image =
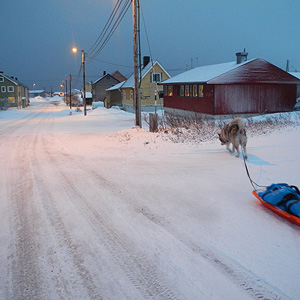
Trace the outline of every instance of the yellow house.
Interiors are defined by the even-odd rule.
[[[163,107],[163,88],[161,82],[170,78],[171,77],[158,61],[151,61],[141,70],[141,83],[140,87],[141,107],[142,111],[154,111],[155,103],[159,107]],[[135,111],[134,94],[134,75],[131,75],[123,84],[121,87],[118,87],[121,92],[122,104],[123,109],[127,111]]]

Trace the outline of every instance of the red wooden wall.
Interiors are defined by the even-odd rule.
[[[178,96],[178,90],[180,87],[180,85],[173,85],[173,96],[168,96],[164,95],[164,107],[196,112],[208,114],[213,114],[213,86],[210,86],[204,85],[203,93],[203,97],[186,97]]]
[[[296,85],[272,84],[242,84],[238,85],[215,85],[215,106],[214,115],[223,114],[246,113],[267,113],[291,111],[295,105],[296,99],[296,92],[297,88]]]

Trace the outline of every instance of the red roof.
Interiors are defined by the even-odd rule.
[[[189,70],[173,77],[163,82],[162,84],[187,84],[196,83],[219,84],[238,84],[261,83],[291,84],[300,84],[300,80],[272,64],[260,58],[256,58],[239,64],[235,62],[199,67]]]
[[[212,79],[207,82],[209,84],[229,84],[238,83],[242,84],[251,83],[265,83],[288,84],[300,84],[300,80],[281,69],[270,63],[260,58],[257,58],[234,69],[226,73],[220,75]]]

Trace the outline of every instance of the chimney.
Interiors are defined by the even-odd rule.
[[[246,52],[245,51],[245,47],[243,52],[240,52],[236,53],[237,59],[237,64],[239,64],[243,62],[247,61],[247,57],[248,53]]]
[[[5,72],[1,71],[0,72],[2,74]]]
[[[103,76],[107,75],[106,74],[106,71],[103,71]]]
[[[150,60],[150,56],[144,56],[143,59],[143,68],[144,68],[149,64]]]

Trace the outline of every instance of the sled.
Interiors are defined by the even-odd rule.
[[[277,207],[265,201],[258,195],[256,191],[252,191],[253,195],[267,208],[275,213],[280,216],[296,225],[300,226],[300,218],[285,211],[284,211]]]

